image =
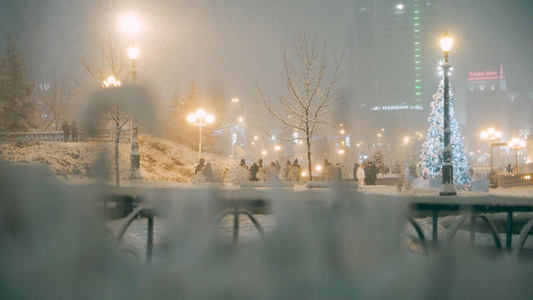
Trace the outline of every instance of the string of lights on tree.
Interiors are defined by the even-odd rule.
[[[441,81],[438,88],[438,92],[433,97],[433,101],[431,104],[431,112],[428,118],[429,123],[429,127],[426,139],[422,146],[421,159],[420,163],[421,167],[420,171],[427,169],[430,177],[441,179],[442,175],[441,171],[442,167],[442,151],[444,147],[443,108],[443,81]],[[451,132],[452,158],[454,174],[454,182],[460,184],[466,184],[472,180],[469,171],[470,167],[464,149],[461,133],[461,126],[457,123],[454,107],[455,97],[452,89],[450,86],[450,124]]]

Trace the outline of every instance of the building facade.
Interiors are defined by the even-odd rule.
[[[353,72],[354,83],[350,94],[354,102],[355,128],[365,128],[355,139],[368,142],[376,139],[378,134],[382,133],[381,140],[386,143],[401,143],[405,136],[411,136],[419,132],[426,132],[428,125],[427,118],[430,112],[429,104],[432,100],[432,95],[436,93],[440,79],[437,69],[438,62],[443,58],[436,42],[438,35],[434,27],[434,20],[440,9],[438,1],[423,1],[413,0],[405,1],[377,0],[357,1],[353,34],[353,49],[354,53]]]

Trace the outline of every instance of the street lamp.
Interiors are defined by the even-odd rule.
[[[195,126],[199,127],[199,158],[201,158],[202,134],[202,128],[205,126],[214,122],[214,116],[211,114],[206,114],[205,110],[201,109],[197,109],[196,113],[192,113],[188,115],[187,120]]]
[[[515,137],[510,141],[509,141],[508,145],[510,149],[515,150],[515,172],[518,173],[518,169],[517,156],[518,150],[525,148],[526,144],[527,143],[523,140],[519,140],[521,139]]]
[[[498,131],[491,127],[486,131],[481,132],[481,135],[480,135],[483,140],[489,141],[490,149],[490,155],[491,159],[490,166],[490,172],[492,175],[493,169],[493,154],[492,147],[501,144],[495,144],[495,142],[499,140],[503,134],[499,131]]]
[[[449,90],[448,73],[451,67],[451,65],[448,60],[448,54],[450,51],[453,44],[453,40],[446,31],[440,41],[441,48],[444,53],[445,62],[443,66],[443,95],[444,101],[443,105],[444,133],[444,148],[442,152],[442,159],[443,163],[442,168],[442,186],[439,195],[442,196],[452,196],[457,194],[456,189],[453,183],[453,174],[452,151],[452,146],[450,142],[451,135],[450,120],[450,107]]]
[[[140,155],[138,139],[138,124],[136,116],[132,113],[131,120],[131,144],[130,167],[130,171],[129,180],[142,180],[142,176],[140,172]],[[128,55],[132,62],[131,70],[132,76],[132,84],[135,85],[137,84],[137,77],[136,60],[139,54],[139,48],[135,46],[132,46],[127,49]]]
[[[231,99],[232,103],[238,104],[241,103],[244,107],[244,116],[238,118],[239,123],[242,123],[244,128],[244,135],[245,155],[245,160],[248,161],[248,153],[247,126],[247,109],[245,103],[241,102],[238,98],[233,98]]]
[[[132,46],[127,49],[127,53],[131,61],[132,84],[137,85],[137,78],[136,59],[138,58],[140,50],[135,44],[134,42],[136,35],[141,31],[141,23],[136,14],[129,12],[121,17],[119,20],[119,25],[120,29],[128,38]],[[142,176],[140,172],[140,155],[138,139],[138,122],[136,116],[132,113],[131,120],[131,147],[129,180],[142,180]]]
[[[115,77],[111,76],[109,76],[106,81],[103,82],[103,86],[107,88],[110,87],[119,87],[121,84],[121,82],[116,80]]]

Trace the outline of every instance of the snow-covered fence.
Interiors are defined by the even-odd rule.
[[[28,132],[6,133],[0,133],[0,143],[8,143],[20,141],[29,141],[52,142],[58,142],[63,141],[64,135],[62,131],[52,131],[50,132]]]
[[[506,187],[515,186],[528,185],[532,185],[533,183],[533,174],[528,174],[506,175],[499,175],[497,178],[498,187]]]
[[[63,131],[50,131],[48,132],[27,132],[5,133],[0,133],[0,143],[11,143],[20,141],[31,142],[64,142],[64,136]],[[83,131],[78,133],[78,141],[86,141],[88,140],[105,142],[114,140],[115,129],[111,128],[97,128],[88,136],[86,136]],[[126,141],[130,139],[130,127],[122,129],[120,140],[122,142]]]

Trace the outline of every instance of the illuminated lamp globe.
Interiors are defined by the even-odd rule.
[[[205,110],[201,109],[199,109],[196,111],[196,115],[198,118],[202,118],[205,117],[206,113]]]
[[[493,128],[489,128],[487,132],[488,132],[489,135],[493,135],[495,133],[495,129]]]
[[[488,132],[484,131],[482,133],[481,131],[480,137],[483,139],[487,139],[489,135]]]
[[[453,39],[448,35],[447,30],[444,34],[444,35],[440,40],[440,44],[443,52],[448,52],[451,50],[453,43]]]
[[[193,123],[194,123],[198,120],[197,119],[196,115],[191,113],[192,114],[189,114],[187,118],[188,122]]]
[[[318,165],[315,167],[316,171],[321,171],[322,169],[323,168],[319,165]]]
[[[212,114],[208,114],[207,116],[206,114],[205,121],[208,123],[213,123],[215,118],[214,117]]]
[[[494,134],[495,137],[497,138],[501,138],[502,137],[502,133],[500,131],[496,131]]]
[[[132,46],[128,48],[127,51],[130,58],[131,59],[137,59],[140,51],[138,47],[134,46]]]

